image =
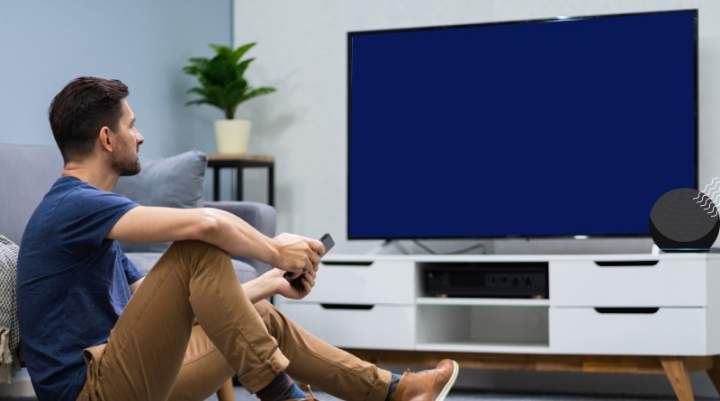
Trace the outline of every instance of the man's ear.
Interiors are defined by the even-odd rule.
[[[111,135],[109,127],[103,126],[100,130],[98,137],[98,142],[101,148],[109,152],[113,152],[113,139]]]

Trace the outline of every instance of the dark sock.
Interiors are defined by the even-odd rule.
[[[293,381],[287,374],[283,372],[278,375],[271,383],[256,393],[261,401],[282,401],[290,399],[301,399],[306,397],[306,395]]]
[[[392,373],[391,382],[389,388],[388,393],[386,397],[386,401],[389,401],[399,382],[402,376],[400,374]]]
[[[300,388],[297,384],[293,383],[289,392],[285,394],[285,398],[283,398],[284,400],[295,399],[303,399],[307,397],[307,394],[303,391]]]

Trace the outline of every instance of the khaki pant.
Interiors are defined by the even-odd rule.
[[[78,397],[78,401],[122,401],[205,400],[235,373],[248,391],[255,393],[267,385],[281,372],[285,371],[296,380],[313,385],[339,398],[351,401],[384,401],[392,374],[330,345],[306,332],[265,301],[251,304],[235,275],[228,254],[217,248],[198,241],[175,242],[155,265],[129,303],[112,330],[107,344],[85,349],[84,358],[88,368],[86,383]],[[196,317],[198,325],[192,325]]]

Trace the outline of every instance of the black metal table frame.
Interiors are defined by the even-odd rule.
[[[236,183],[235,200],[243,200],[243,171],[247,168],[267,168],[268,172],[268,204],[274,207],[274,161],[240,160],[208,160],[208,168],[211,168],[213,172],[213,200],[217,201],[220,197],[220,170],[223,168],[234,168],[236,171]]]

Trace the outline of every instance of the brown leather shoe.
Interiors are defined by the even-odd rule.
[[[459,371],[459,365],[455,360],[444,359],[433,369],[415,373],[406,371],[403,375],[391,397],[391,401],[444,401],[447,395],[454,384]]]

